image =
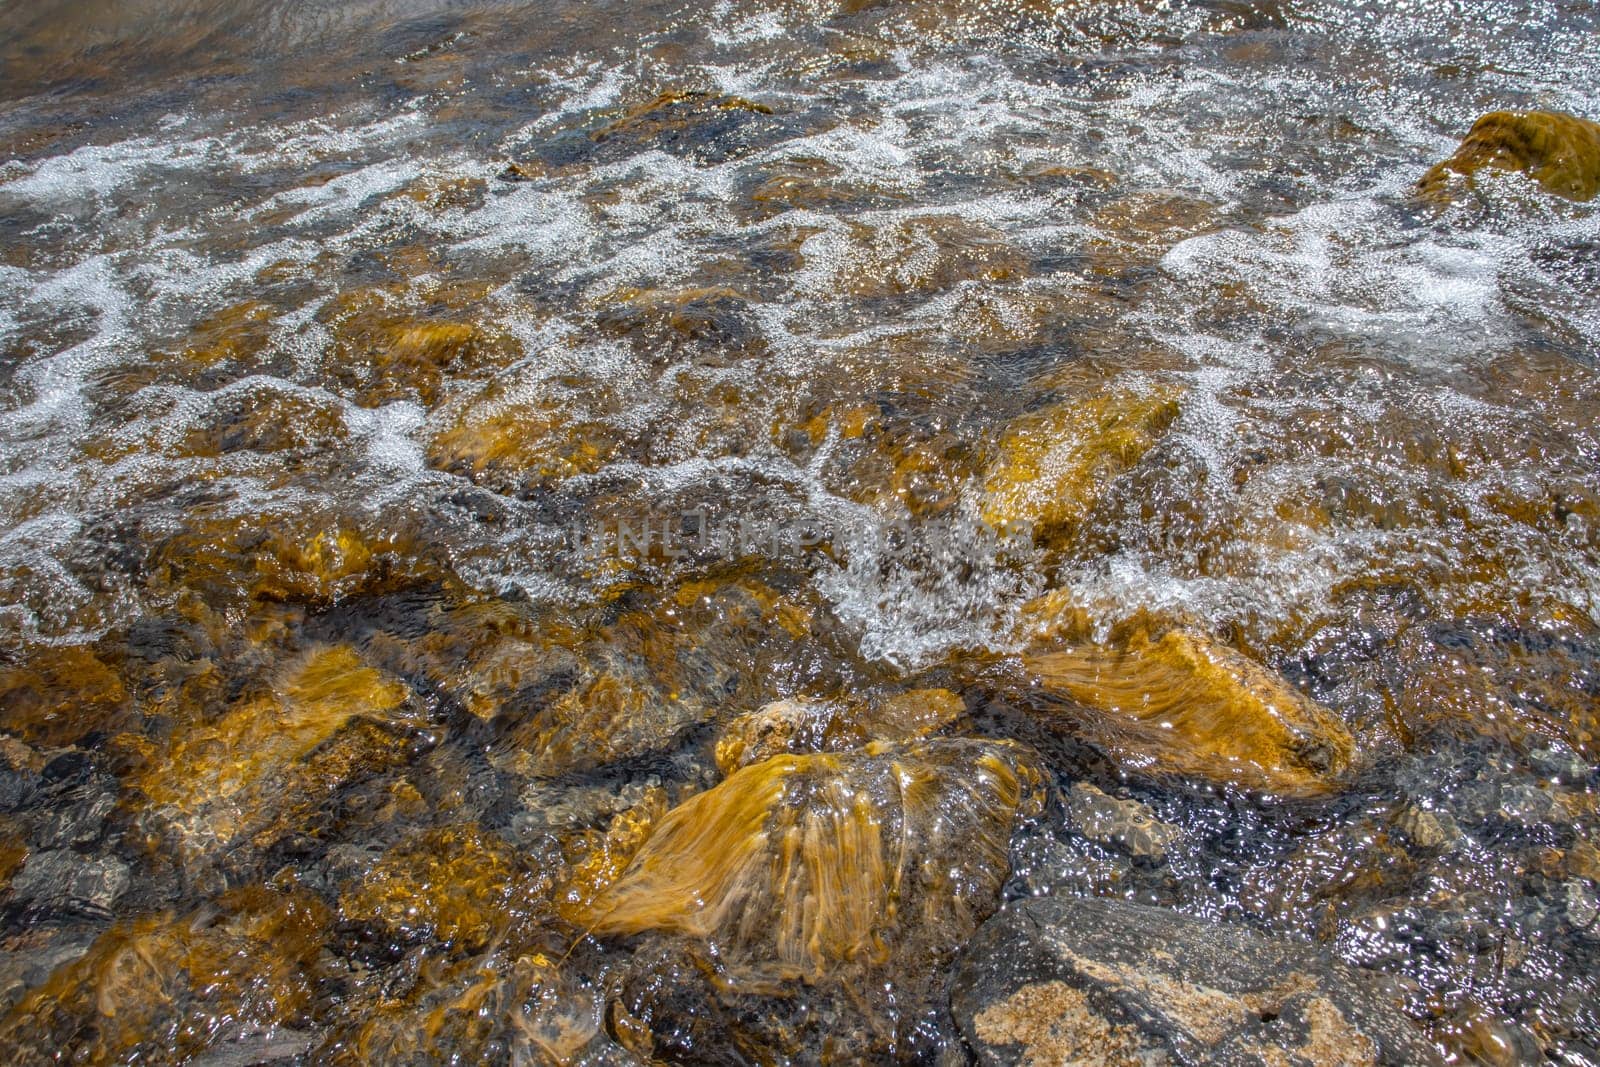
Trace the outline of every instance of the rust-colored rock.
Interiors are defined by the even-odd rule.
[[[208,1049],[225,1031],[309,1024],[316,980],[315,965],[331,920],[326,906],[308,892],[252,886],[230,892],[218,901],[188,914],[165,913],[121,922],[99,937],[84,956],[57,969],[45,983],[25,996],[0,1023],[0,1045],[16,1056],[12,1063],[55,1063],[55,1053],[71,1050],[73,1062],[179,1064]]]
[[[583,398],[518,391],[493,383],[454,413],[430,445],[427,458],[433,466],[463,474],[496,491],[514,492],[597,471],[617,456],[621,436],[596,407],[596,399],[605,397],[601,388],[585,394]]]
[[[892,694],[874,702],[789,699],[774,701],[730,721],[715,746],[716,765],[726,774],[779,755],[846,751],[862,748],[871,742],[902,742],[926,737],[958,718],[966,709],[960,697],[946,689],[921,689]]]
[[[956,947],[994,906],[1008,868],[1007,847],[1016,820],[1039,810],[1040,781],[1024,750],[1004,743],[946,740],[839,755],[779,756],[736,772],[720,785],[685,802],[665,815],[624,874],[591,904],[588,927],[601,936],[667,931],[706,940],[744,967],[769,976],[817,976],[844,963],[927,960]]]
[[[1026,672],[1045,692],[1082,707],[1081,727],[1128,768],[1289,795],[1317,794],[1334,789],[1354,757],[1354,739],[1338,717],[1244,655],[1192,630],[1139,626],[1109,644],[1088,643],[1053,651],[1033,651],[1022,658]]]
[[[999,529],[1029,524],[1040,534],[1073,529],[1087,518],[1112,481],[1135,465],[1179,416],[1178,394],[1164,388],[1146,392],[1111,390],[1073,401],[1066,401],[1016,419],[1007,427],[985,481],[981,509],[984,520]]]
[[[131,702],[122,678],[89,646],[76,645],[59,647],[33,646],[9,665],[0,666],[0,730],[8,731],[35,745],[52,746],[71,744],[96,730],[115,731],[131,713]]]
[[[1549,193],[1574,201],[1591,201],[1600,190],[1600,124],[1570,115],[1543,111],[1497,111],[1481,116],[1453,155],[1428,171],[1418,184],[1418,192],[1427,199],[1448,200],[1458,184],[1473,189],[1478,172],[1486,170],[1525,173]]]
[[[518,923],[537,915],[549,894],[549,873],[528,869],[510,843],[473,825],[459,825],[421,832],[389,850],[360,880],[340,894],[339,918],[362,926],[374,936],[406,943],[429,940],[468,950],[480,949]]]
[[[163,746],[151,746],[133,783],[145,799],[145,805],[176,837],[182,858],[192,862],[221,847],[247,840],[261,847],[303,826],[302,821],[341,786],[404,763],[412,753],[415,732],[427,726],[404,683],[369,666],[347,645],[314,650],[282,672],[269,692],[243,698],[216,721],[189,724]]]

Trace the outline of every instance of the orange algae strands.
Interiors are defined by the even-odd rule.
[[[1355,740],[1337,716],[1249,658],[1198,633],[1175,628],[1156,635],[1141,627],[1120,645],[1087,644],[1059,651],[1030,653],[1023,658],[1024,667],[1048,693],[1060,694],[1088,711],[1082,724],[1088,734],[1122,761],[1137,768],[1286,795],[1310,795],[1331,791],[1351,764]]]
[[[845,754],[780,755],[734,772],[725,782],[668,812],[620,878],[595,898],[585,917],[595,935],[636,934],[655,929],[712,941],[725,958],[772,977],[812,977],[848,961],[875,965],[897,955],[948,951],[958,945],[993,907],[1008,869],[1007,849],[1014,824],[1041,809],[1042,779],[1021,747],[1002,742],[938,740],[891,748],[877,745]]]

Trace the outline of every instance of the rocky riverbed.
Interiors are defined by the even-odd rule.
[[[0,4],[0,1047],[8,1063],[1025,1064],[1600,1064],[1600,38],[1591,2],[832,0],[709,5],[420,0]]]

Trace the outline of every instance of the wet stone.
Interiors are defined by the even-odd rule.
[[[32,648],[18,662],[0,664],[0,705],[5,708],[4,726],[22,741],[43,746],[72,744],[97,730],[113,730],[128,716],[130,701],[122,679],[93,648],[81,645]]]
[[[7,1011],[30,990],[47,980],[55,970],[81,957],[92,945],[98,926],[58,925],[51,923],[8,938],[0,950],[0,1013]]]
[[[314,983],[313,967],[326,930],[327,910],[317,899],[301,892],[253,886],[229,892],[211,905],[183,914],[168,912],[123,920],[101,935],[85,954],[59,967],[0,1020],[0,1048],[20,1050],[19,1063],[52,1062],[49,1050],[70,1046],[80,1062],[123,1062],[180,1063],[241,1028],[261,1029],[307,1021]]]
[[[993,227],[953,215],[918,215],[874,224],[852,220],[842,233],[826,233],[808,239],[800,251],[807,262],[826,272],[834,292],[865,300],[886,300],[898,297],[926,298],[968,282],[1009,282],[1026,272],[1027,258]]]
[[[445,969],[419,952],[400,965],[403,973],[392,977],[383,992],[318,1041],[308,1057],[310,1062],[353,1067],[376,1063],[520,1063],[598,1067],[632,1067],[638,1063],[611,1040],[603,1028],[602,1005],[593,986],[567,974],[547,951],[494,950]]]
[[[721,784],[679,805],[660,819],[626,869],[576,918],[597,937],[636,939],[634,985],[620,1003],[638,1023],[634,1051],[683,1059],[683,1026],[701,1031],[690,1043],[696,1062],[733,1056],[739,1047],[760,1059],[793,1055],[820,1040],[862,1058],[901,1059],[937,1030],[941,966],[997,903],[1014,831],[1041,809],[1043,784],[1028,752],[1016,744],[936,739],[845,754],[781,755],[737,771]]]
[[[339,916],[342,921],[363,928],[367,940],[400,943],[428,941],[467,948],[481,949],[492,937],[504,935],[514,923],[536,914],[549,890],[549,878],[530,868],[507,842],[474,826],[456,826],[421,832],[385,853],[359,880],[340,895]]]
[[[1038,535],[1072,531],[1089,517],[1112,481],[1135,466],[1179,416],[1178,396],[1171,390],[1159,389],[1147,394],[1113,390],[1072,400],[1022,416],[1005,429],[985,480],[981,515],[994,527],[1033,527]]]
[[[727,773],[763,761],[775,755],[850,751],[874,742],[902,742],[928,736],[959,717],[966,708],[959,696],[946,689],[919,689],[892,694],[871,702],[849,700],[837,702],[792,698],[771,702],[728,723],[716,744],[715,757],[718,768]]]
[[[953,977],[951,1000],[957,1022],[981,1064],[1035,1064],[1087,1062],[1143,1067],[1153,1064],[1232,1064],[1361,1067],[1440,1064],[1438,1055],[1399,1008],[1399,997],[1374,976],[1332,961],[1305,945],[1269,939],[1246,929],[1119,901],[1041,897],[1014,902],[985,924],[964,952]]]
[[[1431,169],[1419,183],[1419,192],[1429,199],[1448,199],[1456,183],[1472,190],[1477,175],[1483,170],[1525,173],[1549,193],[1574,201],[1589,201],[1600,191],[1600,125],[1572,115],[1541,111],[1518,112],[1500,111],[1484,115],[1475,124],[1453,156]]]
[[[147,832],[171,840],[182,863],[195,864],[215,861],[236,847],[252,853],[305,830],[312,817],[326,816],[325,803],[345,787],[410,762],[435,741],[424,706],[403,682],[370,666],[349,646],[327,646],[308,651],[278,670],[269,691],[240,699],[215,721],[189,723],[163,745],[139,745],[140,768],[132,781],[142,802],[137,805]]]
[[[1178,774],[1283,795],[1313,795],[1332,791],[1349,771],[1355,755],[1355,739],[1339,717],[1248,657],[1197,631],[1135,622],[1105,644],[1090,643],[1053,651],[1031,651],[1022,658],[1025,670],[1047,699],[1034,702],[1049,718],[1068,717],[1128,768],[1155,774]],[[1081,708],[1076,712],[1055,702],[1063,697]]]
[[[1111,797],[1090,783],[1076,783],[1065,802],[1075,828],[1086,837],[1100,843],[1120,848],[1134,857],[1159,861],[1165,858],[1168,847],[1183,836],[1180,828],[1160,822],[1148,806],[1136,800]]]
[[[1563,884],[1563,894],[1567,918],[1573,929],[1581,936],[1591,941],[1600,942],[1600,900],[1591,881],[1574,880]]]
[[[31,853],[12,881],[10,903],[31,912],[54,914],[108,915],[130,885],[130,870],[127,864],[112,856],[90,857],[71,850],[61,848]]]
[[[0,735],[0,812],[16,811],[26,805],[44,783],[42,773],[45,763],[44,758],[29,746],[9,736]]]
[[[690,90],[667,91],[630,109],[608,123],[592,131],[589,136],[602,158],[613,158],[649,147],[708,163],[717,163],[740,157],[767,143],[789,136],[790,124],[769,106],[737,96]]]
[[[1431,811],[1409,804],[1395,817],[1395,826],[1408,836],[1417,846],[1426,849],[1446,849],[1454,846],[1461,839],[1461,832],[1455,820],[1449,813]]]

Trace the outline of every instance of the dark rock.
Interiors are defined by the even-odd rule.
[[[39,926],[23,936],[12,938],[9,947],[0,950],[0,1013],[8,1011],[26,992],[44,982],[57,967],[68,964],[82,956],[92,944],[97,927],[67,927]]]
[[[29,746],[9,736],[0,736],[0,813],[20,810],[32,800],[45,782],[41,771],[45,760]]]
[[[225,1040],[191,1062],[192,1067],[248,1067],[294,1059],[303,1056],[316,1042],[315,1036],[291,1029],[258,1032],[232,1040]]]
[[[129,886],[129,867],[116,857],[87,857],[66,848],[32,853],[12,883],[12,903],[32,911],[59,914],[106,915]]]
[[[81,751],[73,750],[62,753],[50,760],[43,769],[43,778],[46,783],[53,785],[71,784],[86,780],[93,771],[93,762],[87,754]]]
[[[959,963],[952,986],[952,1012],[972,1049],[983,1064],[1094,1063],[1148,1067],[1153,1064],[1318,1065],[1439,1064],[1440,1058],[1376,977],[1333,961],[1309,946],[1272,940],[1242,927],[1203,921],[1168,911],[1118,901],[1041,897],[1012,903],[981,928]]]
[[[112,789],[89,787],[79,788],[56,800],[56,806],[39,817],[35,838],[41,848],[68,848],[87,849],[101,840],[108,830],[108,821],[116,808],[117,796]]]

